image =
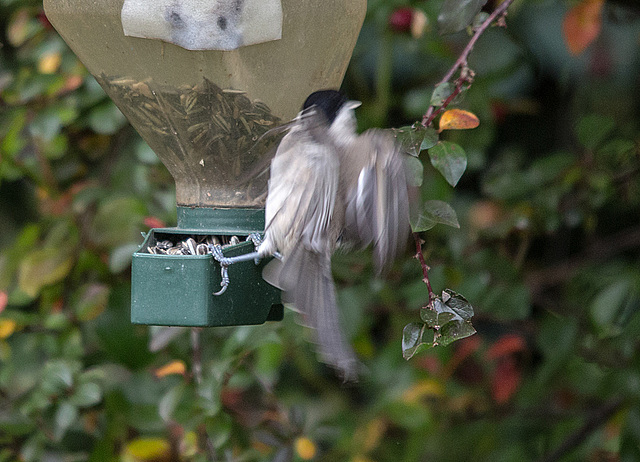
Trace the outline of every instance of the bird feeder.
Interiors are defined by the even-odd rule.
[[[254,243],[244,238],[264,231],[264,212],[268,175],[256,175],[256,165],[266,164],[278,143],[277,137],[264,135],[296,116],[304,99],[315,90],[340,86],[366,12],[366,0],[96,0],[44,0],[45,13],[52,24],[167,168],[176,182],[177,228],[152,228],[133,257],[131,321],[140,324],[187,326],[212,326],[256,324],[283,319],[279,292],[261,279],[261,265],[249,260],[229,267],[230,288],[218,296],[225,275],[216,259],[205,248],[213,242],[219,242],[225,257],[254,251]]]

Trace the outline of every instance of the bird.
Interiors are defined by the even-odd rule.
[[[283,291],[283,301],[302,314],[302,323],[312,328],[320,360],[335,369],[346,383],[357,381],[362,367],[355,353],[343,333],[331,269],[331,257],[337,249],[354,249],[372,246],[374,264],[378,273],[382,273],[404,249],[410,232],[409,217],[409,192],[402,149],[390,131],[370,129],[359,135],[354,111],[361,103],[347,99],[340,91],[330,89],[313,92],[306,100],[301,111],[291,123],[287,133],[281,141],[271,162],[265,210],[265,225],[264,236],[256,251],[260,257],[277,255],[263,270],[263,279]]]

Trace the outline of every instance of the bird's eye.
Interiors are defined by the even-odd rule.
[[[224,16],[220,16],[217,21],[217,23],[218,25],[221,30],[225,30],[227,26],[227,20]]]

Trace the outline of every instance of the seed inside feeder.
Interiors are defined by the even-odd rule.
[[[249,99],[245,92],[232,89],[222,89],[206,78],[198,85],[177,87],[161,86],[149,79],[143,81],[101,74],[97,79],[152,148],[159,156],[175,179],[178,205],[185,206],[211,205],[212,199],[222,206],[260,207],[264,205],[267,186],[267,177],[254,177],[256,164],[268,164],[269,156],[273,155],[280,139],[277,134],[263,136],[271,129],[280,125],[281,121],[263,101]]]

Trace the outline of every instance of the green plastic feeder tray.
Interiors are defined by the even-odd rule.
[[[230,285],[220,296],[221,268],[211,255],[158,255],[148,251],[159,239],[176,243],[189,237],[206,235],[243,237],[264,230],[264,209],[269,175],[263,174],[279,140],[271,130],[294,118],[308,95],[316,90],[340,86],[366,13],[367,0],[333,0],[329,6],[316,0],[217,0],[213,3],[171,0],[43,0],[47,17],[125,116],[162,161],[176,182],[177,228],[152,229],[132,259],[132,322],[137,324],[191,326],[223,326],[260,323],[283,318],[279,292],[261,278],[262,263],[242,262],[228,267]],[[223,248],[226,257],[254,251],[251,241]]]
[[[280,321],[283,317],[283,307],[280,301],[280,292],[265,282],[260,275],[265,261],[257,265],[252,261],[235,264],[228,268],[231,283],[225,292],[218,296],[213,294],[221,289],[221,268],[211,255],[161,255],[148,253],[146,249],[155,245],[156,241],[167,240],[178,242],[191,236],[210,235],[212,230],[171,228],[151,229],[139,251],[133,254],[132,271],[132,291],[131,322],[138,324],[181,326],[223,326],[261,324],[267,321]],[[235,223],[255,224],[254,228],[260,228],[261,210],[220,209],[207,211],[218,217],[220,222],[231,221]],[[254,251],[253,243],[249,241],[225,248],[224,256],[234,256]],[[225,228],[217,231],[215,235],[249,235],[248,229],[233,229],[230,222]],[[195,215],[201,215],[203,210],[198,210]],[[202,218],[190,214],[190,218]]]

